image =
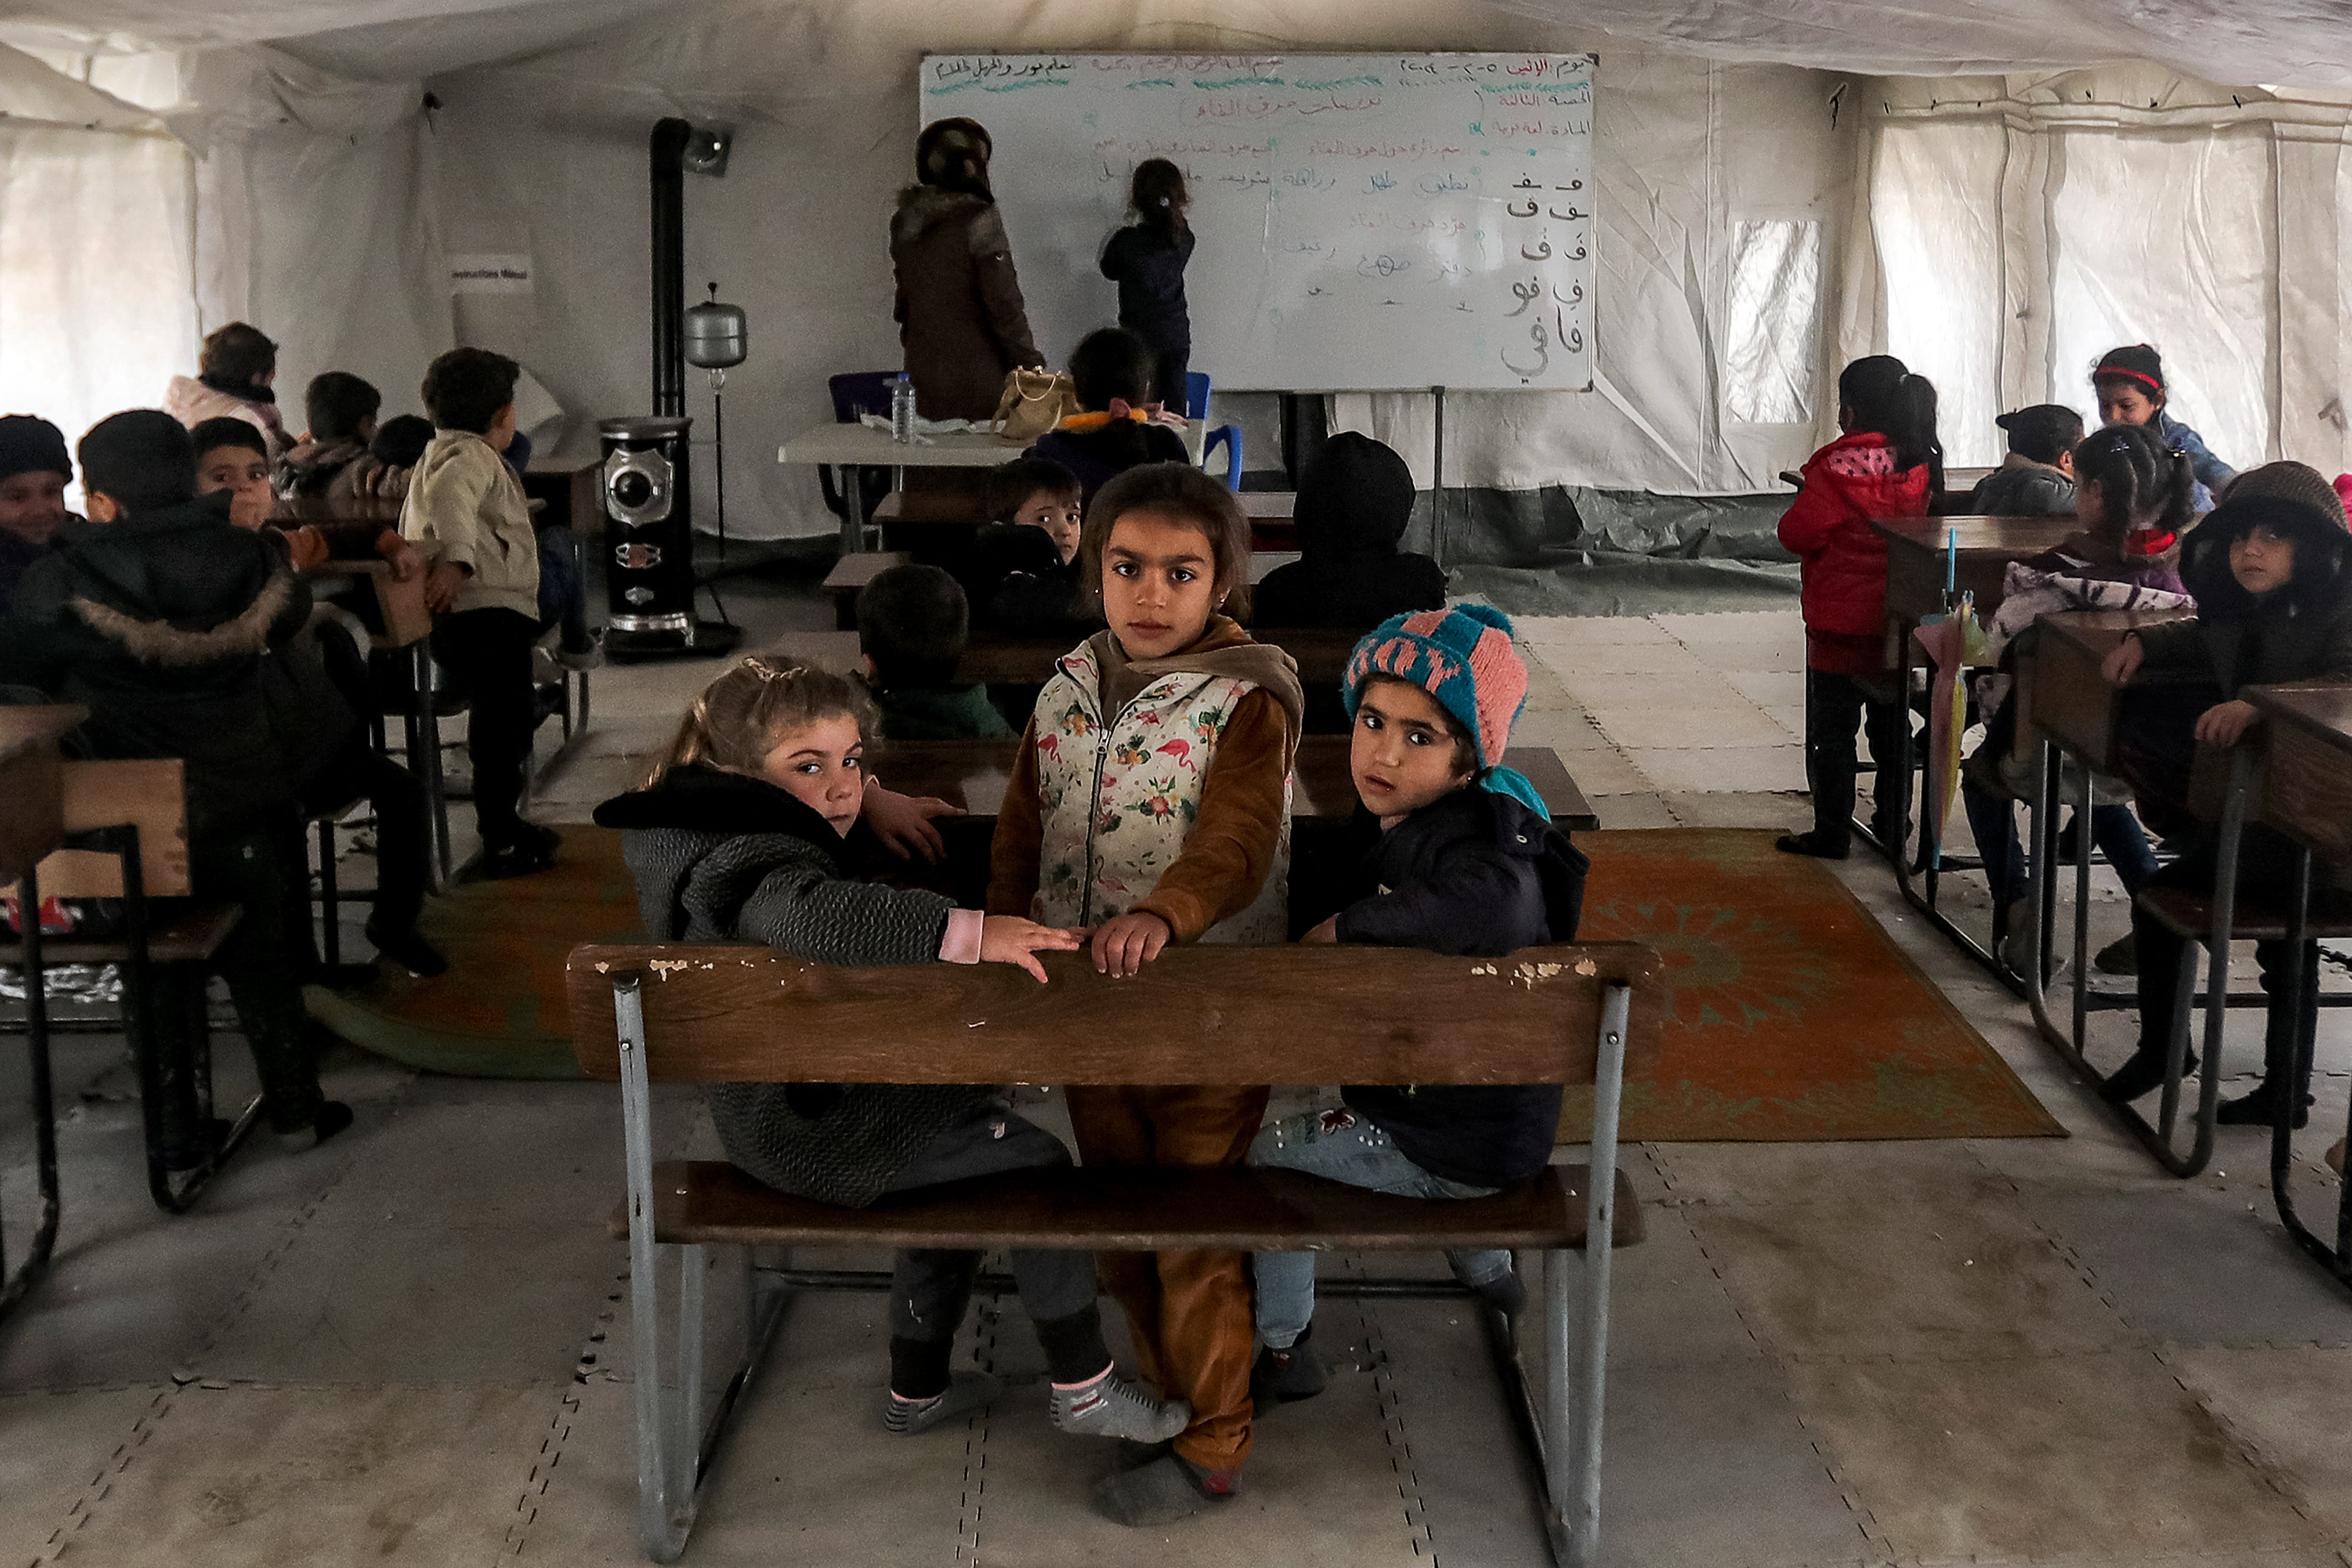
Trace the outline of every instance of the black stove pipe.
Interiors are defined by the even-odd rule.
[[[679,416],[685,414],[683,220],[683,154],[692,129],[688,121],[677,117],[658,120],[650,136],[651,246],[651,305],[654,412],[658,416]]]

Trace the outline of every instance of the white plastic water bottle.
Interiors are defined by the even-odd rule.
[[[891,424],[894,442],[910,444],[915,440],[917,417],[915,391],[910,377],[902,373],[891,382]]]

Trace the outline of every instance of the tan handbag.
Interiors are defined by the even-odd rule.
[[[1008,440],[1033,441],[1054,428],[1066,416],[1081,412],[1071,377],[1066,374],[1018,366],[1007,374],[994,417],[1000,437]]]

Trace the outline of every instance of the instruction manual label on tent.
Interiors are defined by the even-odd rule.
[[[528,254],[486,253],[450,256],[450,275],[452,294],[523,295],[532,293],[532,258]]]

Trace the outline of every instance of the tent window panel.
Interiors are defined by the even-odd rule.
[[[1737,224],[1732,239],[1726,381],[1726,414],[1732,421],[1801,425],[1812,419],[1822,313],[1822,242],[1821,225],[1812,221],[1743,220]]]
[[[2006,445],[1994,421],[2000,411],[2000,362],[2003,331],[1999,198],[2007,156],[2007,134],[1998,121],[1887,125],[1882,131],[1871,186],[1872,223],[1883,275],[1888,350],[1934,384],[1939,398],[1938,432],[1950,467],[1998,464]]]
[[[2278,254],[2271,139],[2266,128],[2252,127],[2188,137],[2082,132],[2063,136],[2063,176],[2053,201],[2053,368],[2057,399],[2095,413],[2088,373],[2102,353],[2120,343],[2150,342],[2164,355],[2172,416],[2199,430],[2217,457],[2241,469],[2263,462],[2271,449]]]

